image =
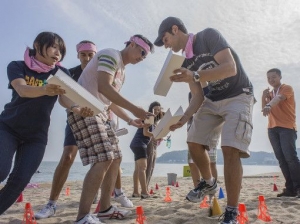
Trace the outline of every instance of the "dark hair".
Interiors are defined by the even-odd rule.
[[[58,34],[51,32],[41,32],[35,39],[33,43],[33,49],[30,49],[29,51],[29,55],[31,56],[35,56],[37,52],[43,56],[44,57],[45,57],[43,53],[43,48],[46,47],[46,50],[57,42],[61,55],[62,56],[60,61],[62,61],[66,53],[66,47],[64,41]],[[37,44],[37,49],[35,48],[35,44]]]
[[[153,108],[156,106],[160,106],[161,108],[161,104],[159,102],[155,101],[151,103],[149,107],[148,112],[152,112],[151,113],[153,112]],[[156,116],[155,117],[154,121],[156,122],[157,121],[161,119],[164,114],[164,112],[162,112]]]
[[[278,68],[274,68],[270,69],[267,73],[274,72],[280,76],[281,77],[282,77],[281,72]]]
[[[84,41],[81,41],[77,44],[89,43],[94,45],[96,44],[91,41],[87,40],[82,40]]]
[[[133,37],[137,37],[142,39],[148,46],[149,44],[150,50],[150,52],[153,53],[154,51],[154,46],[151,41],[150,41],[145,37],[144,36],[139,34],[135,34],[134,36],[133,34]],[[132,42],[128,41],[126,44],[126,47]]]

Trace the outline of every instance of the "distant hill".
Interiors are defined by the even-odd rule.
[[[257,152],[251,152],[251,154],[250,158],[246,159],[242,159],[242,164],[247,165],[278,165],[278,162],[273,152],[268,152],[261,151]],[[187,149],[185,150],[173,151],[162,154],[161,156],[157,158],[156,162],[159,163],[178,163],[187,164]],[[222,149],[218,149],[217,152],[217,164],[224,164],[223,157],[221,150]],[[299,158],[300,152],[300,148],[297,149],[298,156]]]

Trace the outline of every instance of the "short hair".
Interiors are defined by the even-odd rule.
[[[137,37],[143,40],[150,48],[150,52],[153,53],[154,51],[154,46],[152,42],[148,39],[142,35],[138,34],[134,34],[136,35],[133,35],[133,37]],[[132,42],[130,41],[129,40],[126,44],[126,47]]]
[[[35,56],[37,52],[43,56],[44,57],[45,57],[43,53],[43,48],[46,47],[46,50],[57,42],[61,55],[62,56],[60,61],[62,61],[66,53],[66,46],[64,41],[58,34],[51,32],[41,32],[35,39],[33,43],[33,49],[30,49],[29,51],[29,55],[31,56]],[[38,44],[37,49],[35,48],[35,44]]]
[[[274,72],[280,76],[281,77],[282,77],[281,72],[282,71],[277,68],[273,68],[271,69],[266,73]]]

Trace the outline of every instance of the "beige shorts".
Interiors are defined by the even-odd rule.
[[[214,102],[207,98],[206,97],[202,105],[194,115],[192,124],[188,132],[187,142],[197,143],[205,146],[209,149],[216,148],[221,134],[221,146],[227,146],[235,148],[239,150],[242,158],[246,158],[250,156],[250,153],[248,148],[251,141],[252,131],[253,127],[252,122],[252,115],[254,100],[253,96],[245,94],[240,94],[238,96]]]
[[[208,150],[209,160],[210,158],[210,163],[216,163],[217,159],[217,149],[215,148]],[[188,149],[188,163],[194,163],[194,162],[190,154],[190,152]]]

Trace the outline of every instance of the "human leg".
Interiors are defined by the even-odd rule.
[[[149,185],[153,172],[155,166],[156,158],[156,150],[155,145],[157,144],[153,144],[153,141],[157,141],[153,139],[153,140],[149,141],[151,142],[147,145],[147,161],[146,178],[146,184],[148,189]]]
[[[191,157],[190,152],[188,149],[188,153],[187,158],[190,169],[191,176],[194,184],[194,186],[195,188],[198,184],[200,180],[201,176],[201,174],[198,168]]]
[[[121,204],[121,206],[129,208],[131,208],[133,207],[133,203],[127,198],[122,189],[121,174],[121,167],[119,167],[118,174],[116,180],[114,192],[115,197],[114,198],[115,201]]]
[[[200,180],[201,176],[200,172],[197,166],[193,163],[189,163],[190,170],[192,179],[194,184],[194,186],[195,188],[198,184]]]
[[[293,189],[295,193],[299,188],[300,190],[300,171],[299,173],[300,167],[300,162],[298,156],[297,157],[296,144],[297,134],[295,130],[291,129],[283,128],[279,128],[279,132],[281,147],[283,150],[283,154],[289,170],[291,180],[293,184]]]
[[[145,158],[141,158],[136,161],[138,170],[138,175],[141,188],[141,195],[148,195],[148,191],[146,183],[146,175],[145,171],[146,173],[147,163],[147,159]]]
[[[217,149],[215,148],[211,149],[208,152],[208,153],[210,160],[210,167],[212,175],[217,181],[218,177],[218,174],[216,162],[217,162]]]
[[[277,159],[279,163],[280,168],[285,179],[285,183],[286,191],[292,193],[294,190],[292,179],[290,173],[288,164],[286,160],[283,152],[284,150],[281,146],[281,140],[279,132],[279,129],[275,127],[276,128],[270,128],[268,129],[268,133],[269,139],[273,149],[275,156]]]
[[[62,156],[59,163],[56,168],[53,178],[50,196],[50,200],[55,201],[57,201],[60,193],[66,181],[71,167],[73,163],[77,153],[78,149],[76,145],[72,145],[68,146],[65,146],[64,149]]]
[[[232,147],[222,146],[222,148],[224,159],[224,176],[227,195],[227,206],[237,207],[238,203],[241,186],[243,170],[242,167],[239,150],[236,149]]]
[[[136,160],[135,162],[135,169],[133,173],[133,188],[134,186],[133,192],[133,196],[137,196],[141,195],[139,193],[139,182],[138,169],[138,165]]]
[[[110,161],[99,162],[94,164],[87,173],[84,180],[79,206],[79,208],[77,216],[77,220],[83,217],[89,213],[94,197],[100,186],[102,184],[107,171],[113,161],[109,160]],[[112,192],[112,189],[111,191],[107,191],[104,193],[110,197],[110,193],[107,192]],[[110,207],[106,205],[102,205],[102,203],[101,202],[101,208],[104,206]],[[101,190],[101,194],[102,196],[102,192]]]
[[[14,147],[16,151],[14,166],[4,187],[0,191],[0,215],[4,212],[13,204],[30,181],[31,178],[38,168],[43,158],[46,146],[46,145],[41,143],[27,142],[19,142],[17,146],[16,141],[7,142],[7,140],[14,140],[12,136],[6,139],[6,141],[1,141],[1,146],[6,148],[7,147]],[[0,157],[4,162],[5,156],[9,163],[11,153],[6,150],[0,150]],[[2,139],[3,131],[0,135]]]

